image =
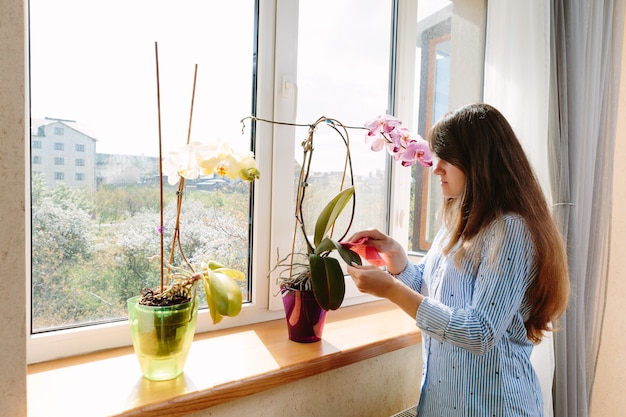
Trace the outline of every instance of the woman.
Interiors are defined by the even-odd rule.
[[[562,239],[552,218],[541,189],[521,146],[511,127],[499,111],[487,104],[472,104],[446,115],[432,128],[428,140],[434,155],[433,173],[439,176],[444,199],[442,211],[443,226],[425,257],[417,264],[410,263],[400,244],[377,230],[362,231],[349,238],[351,242],[363,242],[379,251],[387,266],[386,272],[373,266],[348,266],[348,270],[360,291],[389,299],[415,319],[423,335],[423,377],[417,416],[543,416],[543,403],[538,379],[529,360],[534,346],[566,308],[569,289],[566,255]]]

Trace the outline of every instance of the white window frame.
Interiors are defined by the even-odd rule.
[[[288,131],[266,123],[256,123],[256,156],[263,178],[254,184],[254,221],[251,277],[254,281],[251,302],[245,305],[238,317],[224,319],[219,325],[213,325],[207,310],[199,312],[196,332],[203,332],[282,318],[284,313],[275,279],[266,275],[275,261],[277,247],[281,253],[287,253],[291,243],[292,224],[283,220],[293,217],[293,185],[291,165],[283,162],[293,158],[295,143],[293,136],[285,137]],[[297,36],[298,0],[260,0],[259,13],[257,108],[257,117],[278,120],[292,120],[296,112],[293,91],[288,83],[295,73]],[[122,321],[30,335],[30,230],[27,230],[27,266],[28,288],[27,328],[28,332],[27,363],[33,363],[123,346],[129,346],[131,342],[127,321]],[[414,71],[415,39],[417,7],[414,0],[398,0],[398,36],[396,74],[396,91],[404,91],[395,95],[395,111],[408,127],[413,128],[412,102]],[[404,243],[408,236],[408,189],[411,171],[392,166],[392,184],[391,193],[395,198],[391,203],[389,233]],[[374,298],[358,292],[348,276],[345,306],[373,300]],[[30,167],[26,163],[25,176],[30,184]],[[27,161],[30,161],[30,150],[26,144]],[[27,121],[31,117],[27,110]]]

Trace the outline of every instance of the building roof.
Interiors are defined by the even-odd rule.
[[[79,123],[73,120],[55,118],[49,117],[42,118],[31,118],[31,136],[37,136],[40,128],[52,124],[59,123],[80,133],[96,141],[97,140],[94,134],[91,129],[87,126]]]

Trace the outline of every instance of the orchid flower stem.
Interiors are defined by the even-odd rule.
[[[307,234],[303,209],[310,171],[314,148],[313,141],[318,125],[322,123],[331,128],[341,137],[346,149],[346,153],[339,191],[342,191],[345,187],[346,179],[348,175],[352,186],[354,186],[354,180],[350,149],[349,137],[347,129],[356,129],[367,130],[367,128],[359,127],[345,126],[337,120],[323,116],[319,118],[312,124],[304,124],[274,121],[253,116],[251,116],[241,119],[242,127],[242,134],[245,129],[245,120],[257,121],[261,121],[272,124],[297,127],[308,127],[308,134],[306,139],[302,142],[303,154],[303,160],[298,181],[295,212],[295,220],[291,252],[293,255],[295,251],[298,226],[301,231],[306,244],[308,253],[314,253],[314,247]],[[353,223],[356,205],[354,197],[352,200],[352,210],[350,218],[349,225],[340,240],[344,238]],[[292,257],[289,270],[289,275],[293,276],[293,270],[294,262]],[[334,230],[334,224],[330,233],[331,237]]]
[[[174,264],[175,252],[178,249],[180,256],[193,273],[194,272],[192,266],[185,256],[180,238],[180,222],[185,184],[185,177],[180,177],[177,193],[177,201],[175,225],[170,249],[169,266],[168,264],[166,279],[166,284],[168,284],[172,265]],[[187,139],[187,145],[190,141],[193,114],[198,66],[197,64],[196,64],[195,66],[192,91]],[[163,207],[161,207],[161,216],[163,212]],[[163,283],[161,286],[161,291],[163,291]],[[163,259],[163,253],[161,257]]]

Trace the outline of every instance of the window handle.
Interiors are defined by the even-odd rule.
[[[297,84],[294,82],[289,80],[287,76],[283,75],[281,79],[281,96],[286,99],[289,95],[289,90],[292,90],[292,104],[291,102],[292,116],[291,121],[295,122],[297,114],[297,99],[298,93]]]

